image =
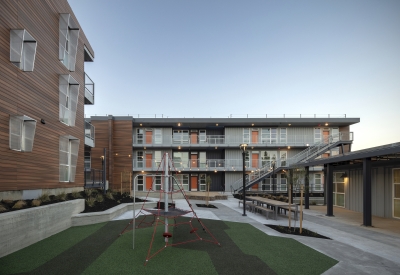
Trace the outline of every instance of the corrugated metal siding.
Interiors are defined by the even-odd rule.
[[[210,191],[223,191],[224,181],[225,183],[224,173],[222,172],[217,173],[209,174],[212,182],[211,181]]]
[[[235,182],[241,178],[242,178],[242,172],[225,172],[225,191],[230,192],[231,190],[231,185]]]
[[[297,138],[301,138],[300,137],[304,139],[304,143],[313,144],[314,142],[314,127],[287,127],[287,130],[288,140],[292,140],[291,139],[290,137],[297,136]]]
[[[349,173],[348,183],[345,188],[345,208],[353,211],[362,212],[363,202],[363,178],[362,171],[363,170],[360,169],[356,170],[350,170]]]

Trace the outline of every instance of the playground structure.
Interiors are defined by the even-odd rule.
[[[169,157],[168,153],[165,153],[161,161],[156,174],[147,176],[152,176],[153,180],[152,188],[147,193],[145,201],[147,201],[150,192],[159,192],[160,196],[156,208],[152,209],[145,208],[145,202],[137,213],[134,207],[133,218],[120,235],[124,233],[131,224],[133,224],[133,250],[135,247],[135,230],[144,227],[153,226],[154,228],[145,263],[145,266],[149,260],[166,248],[198,241],[203,241],[213,243],[219,246],[221,245],[202,222],[194,210],[184,190],[182,183],[177,180],[172,174],[168,174],[171,170],[177,173],[172,161]],[[171,227],[185,226],[188,227],[188,239],[173,243],[173,237]],[[182,193],[183,196],[189,208],[188,210],[176,208],[172,198],[172,193]],[[160,235],[156,233],[160,227],[164,228],[162,235],[165,245],[154,252],[153,247],[154,240]],[[136,183],[137,177],[134,178],[133,185],[133,196],[136,197]],[[153,190],[153,186],[160,186],[160,190]],[[180,219],[177,223],[177,219],[183,216],[188,217],[185,219]],[[199,233],[198,225],[203,232]],[[136,219],[138,219],[138,223],[136,226]],[[168,221],[174,220],[172,224]],[[193,223],[197,223],[196,227]]]

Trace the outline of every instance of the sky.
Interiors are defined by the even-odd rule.
[[[329,0],[323,1],[217,0],[69,0],[68,1],[95,53],[95,61],[85,63],[85,71],[95,83],[95,105],[85,105],[85,117],[96,115],[129,115],[145,117],[181,117],[212,118],[277,116],[296,117],[312,114],[361,118],[359,123],[350,127],[354,134],[353,151],[400,141],[400,0]]]

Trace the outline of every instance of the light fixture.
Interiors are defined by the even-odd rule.
[[[215,147],[215,149],[218,149],[218,147]]]
[[[325,126],[328,126],[330,124],[326,123],[325,122]]]
[[[342,179],[348,178],[348,176],[346,172],[344,172],[340,178],[344,178]]]
[[[140,123],[140,126],[142,126],[142,123]]]
[[[218,126],[218,123],[215,125]]]
[[[290,149],[292,147],[289,146],[286,148]]]
[[[290,122],[288,125],[289,126],[291,126]]]
[[[250,124],[253,126],[254,126],[254,123]]]
[[[176,124],[179,126],[181,126],[181,123]]]
[[[146,147],[144,147],[144,150],[146,150]]]

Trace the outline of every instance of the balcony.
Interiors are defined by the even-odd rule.
[[[94,147],[95,147],[95,128],[90,122],[86,121],[85,122],[85,146]]]
[[[315,143],[313,136],[307,135],[288,135],[284,137],[274,136],[264,137],[266,136],[260,136],[255,139],[245,138],[242,136],[216,135],[199,136],[179,135],[173,135],[169,136],[163,135],[142,135],[138,134],[133,136],[133,146],[140,147],[140,146],[153,147],[171,147],[178,146],[186,148],[199,147],[213,147],[217,146],[226,147],[232,147],[237,148],[242,143],[247,143],[250,147],[261,148],[269,147],[290,146],[305,147]]]
[[[94,83],[89,76],[85,73],[85,97],[84,104],[89,105],[93,105],[94,103],[94,93],[95,87]]]
[[[185,160],[173,159],[175,171],[185,172],[191,171],[195,172],[198,171],[202,172],[207,171],[242,171],[242,159],[217,159],[195,160]],[[133,160],[133,171],[162,171],[159,167],[161,160],[153,159],[148,159],[146,160]],[[271,161],[259,160],[258,166],[258,167],[253,167],[250,166],[250,162],[246,160],[246,170],[252,172],[256,171],[261,167],[270,167],[272,170],[273,162]],[[281,160],[277,160],[275,164],[281,166]],[[282,164],[285,165],[285,160],[282,160]]]

